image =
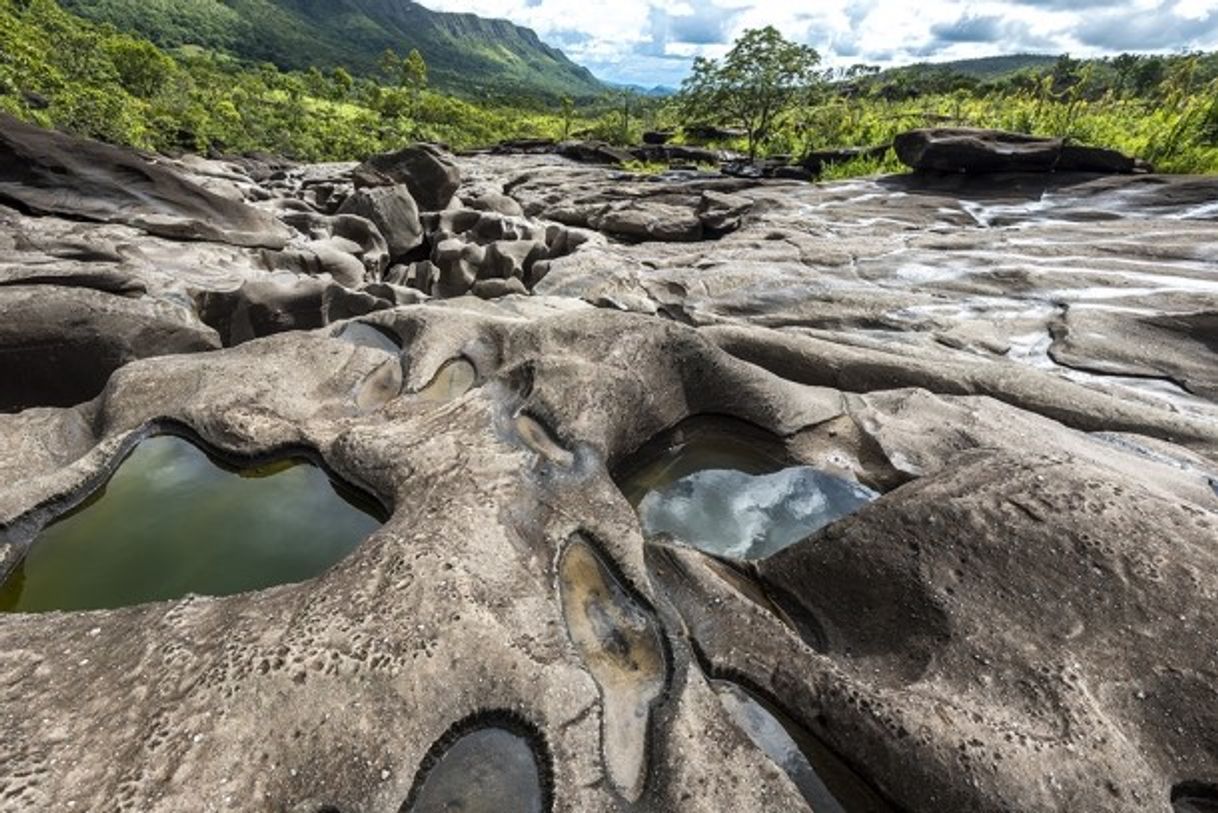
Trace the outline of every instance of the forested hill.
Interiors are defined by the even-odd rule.
[[[1053,67],[1060,57],[1056,55],[1030,54],[1014,54],[935,63],[920,63],[896,70],[914,71],[947,71],[984,80],[999,79],[1020,71],[1030,69],[1039,70]]]
[[[484,19],[471,14],[436,13],[408,0],[130,0],[63,0],[64,6],[85,17],[140,34],[167,48],[191,44],[227,52],[244,59],[271,62],[284,69],[329,68],[341,65],[358,74],[375,74],[379,56],[389,47],[401,55],[418,48],[429,66],[431,83],[442,90],[474,99],[490,91],[500,96],[513,95],[592,97],[606,89],[588,70],[570,61],[562,52],[543,43],[533,31],[504,20]]]

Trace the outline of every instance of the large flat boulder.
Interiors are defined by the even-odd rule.
[[[1059,171],[1130,174],[1136,167],[1135,160],[1116,151],[1102,148],[1069,144],[1058,138],[1049,138],[996,130],[965,128],[936,128],[913,130],[896,136],[893,146],[899,159],[914,170],[953,173],[1048,172]]]
[[[0,114],[0,199],[28,212],[107,223],[124,223],[156,235],[185,240],[206,240],[241,246],[283,248],[290,232],[270,214],[207,190],[173,170],[128,150],[27,124],[7,115]]]

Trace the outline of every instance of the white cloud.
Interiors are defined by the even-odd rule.
[[[864,62],[886,65],[1023,52],[1060,53],[1089,56],[1128,50],[1171,51],[1186,48],[1218,48],[1218,0],[927,0],[917,4],[902,0],[706,0],[614,0],[610,5],[582,0],[423,0],[424,5],[437,10],[473,12],[485,17],[501,17],[534,29],[542,38],[607,80],[648,86],[679,84],[693,56],[720,56],[736,36],[747,28],[773,24],[789,38],[815,46],[830,65]]]

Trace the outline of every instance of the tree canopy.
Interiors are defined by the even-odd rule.
[[[749,155],[755,156],[760,143],[765,140],[781,115],[802,95],[816,87],[822,81],[817,69],[821,57],[812,47],[787,41],[775,27],[746,30],[722,60],[696,58],[691,75],[682,84],[681,99],[686,117],[716,119],[739,126],[747,135]]]

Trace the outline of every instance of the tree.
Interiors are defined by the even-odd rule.
[[[722,60],[696,58],[691,76],[683,82],[681,94],[684,114],[692,118],[712,118],[730,122],[742,128],[747,135],[749,156],[755,157],[759,146],[768,136],[777,119],[791,106],[800,95],[813,89],[821,79],[815,70],[821,58],[812,47],[789,42],[773,26],[745,31]]]
[[[124,88],[133,95],[147,99],[152,98],[165,84],[175,68],[174,61],[150,43],[122,35],[116,35],[105,42],[106,51]]]
[[[389,47],[379,57],[377,63],[383,78],[392,82],[396,82],[401,75],[402,61],[400,56]]]
[[[331,81],[334,91],[335,99],[339,101],[347,99],[350,95],[354,86],[354,79],[348,71],[341,66],[335,68],[331,73]]]
[[[561,116],[563,124],[563,141],[569,139],[574,111],[574,102],[570,97],[564,96],[561,100]]]
[[[400,80],[402,86],[408,89],[416,99],[426,87],[428,82],[428,67],[420,52],[416,49],[412,49],[401,65]]]

